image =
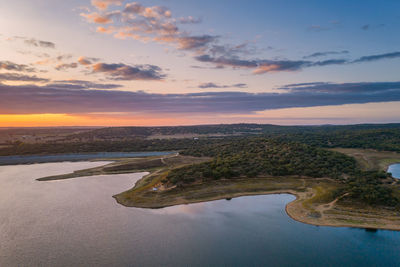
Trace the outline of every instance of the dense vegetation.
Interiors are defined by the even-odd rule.
[[[327,177],[334,179],[342,185],[343,190],[342,194],[346,194],[348,199],[359,200],[371,204],[395,205],[398,201],[393,195],[391,189],[384,184],[387,174],[379,171],[362,171],[358,166],[354,158],[339,153],[300,143],[292,142],[283,142],[278,140],[265,138],[232,139],[230,143],[218,144],[211,144],[189,148],[181,153],[196,156],[208,156],[213,157],[212,161],[172,170],[164,181],[182,187],[197,182],[206,182],[212,180],[242,178],[240,177],[255,178],[261,176],[282,176],[295,175],[318,178]]]
[[[400,129],[395,128],[393,129],[387,129],[382,128],[378,129],[347,130],[339,130],[329,131],[325,129],[313,132],[307,132],[283,134],[278,137],[283,141],[295,141],[321,147],[331,148],[335,147],[373,149],[384,151],[393,151],[400,152]]]
[[[272,139],[260,138],[252,138],[233,141],[229,144],[219,145],[209,145],[195,149],[194,148],[183,151],[182,153],[197,156],[209,156],[213,157],[213,161],[197,165],[187,167],[173,171],[168,175],[167,179],[173,183],[180,184],[189,183],[199,179],[203,181],[214,179],[238,177],[256,177],[262,175],[282,176],[291,175],[296,175],[312,177],[331,177],[339,180],[344,174],[353,174],[356,168],[356,163],[355,159],[340,153],[330,151],[298,143],[283,143]]]
[[[347,191],[351,199],[357,199],[369,204],[379,204],[393,206],[398,204],[399,200],[393,197],[393,190],[389,187],[384,185],[383,181],[387,176],[386,172],[372,171],[358,171],[346,181]]]
[[[347,148],[367,148],[388,151],[395,151],[400,152],[400,124],[331,126],[285,126],[250,124],[233,124],[228,125],[177,126],[173,127],[126,127],[104,128],[87,130],[79,129],[79,133],[66,134],[72,129],[51,129],[24,130],[28,133],[41,134],[51,134],[54,130],[54,137],[61,134],[56,140],[36,143],[22,142],[21,141],[5,144],[9,146],[0,149],[0,155],[46,154],[63,153],[92,152],[135,151],[151,151],[180,150],[209,144],[224,143],[232,139],[253,137],[254,135],[277,139],[283,142],[296,142],[324,148],[342,147]],[[191,138],[156,139],[147,139],[151,136],[165,135],[173,137],[180,134],[216,135],[212,137],[203,137],[198,140]],[[11,130],[1,130],[0,135],[23,134],[24,129],[13,129]]]
[[[78,153],[89,152],[130,152],[153,151],[171,151],[180,150],[192,147],[200,143],[205,143],[212,144],[220,141],[213,139],[196,140],[190,139],[168,139],[162,140],[156,139],[152,140],[140,139],[133,139],[135,140],[123,141],[104,141],[82,142],[70,142],[66,143],[62,142],[32,143],[15,142],[7,147],[0,150],[0,156],[15,155],[46,154]]]

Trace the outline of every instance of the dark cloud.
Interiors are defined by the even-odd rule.
[[[70,59],[73,57],[71,54],[64,54],[60,55],[56,57],[55,58],[56,61],[61,61],[65,60]]]
[[[335,94],[344,93],[365,94],[385,92],[396,91],[400,91],[400,82],[372,82],[350,83],[334,83],[317,82],[313,83],[307,83],[291,84],[278,88],[280,89],[287,90],[291,92],[297,92],[320,93],[328,93]]]
[[[73,90],[80,89],[114,89],[122,87],[121,85],[117,84],[97,83],[89,81],[81,80],[60,80],[58,81],[53,82],[55,83],[47,84],[46,86],[47,88],[60,89],[75,89]]]
[[[300,60],[272,60],[264,59],[248,60],[236,56],[230,57],[219,56],[221,57],[215,57],[209,54],[203,54],[195,57],[195,60],[206,63],[211,63],[219,67],[225,67],[253,69],[253,74],[262,74],[271,72],[290,71],[295,71],[310,67],[318,67],[332,65],[340,65],[375,61],[384,59],[399,58],[400,56],[400,52],[394,52],[390,53],[380,54],[361,57],[355,60],[341,59],[329,59],[320,61]]]
[[[56,47],[55,43],[48,41],[40,40],[35,38],[31,38],[22,36],[13,36],[15,37],[11,37],[7,38],[7,40],[12,41],[19,40],[23,41],[26,45],[37,47],[46,48],[50,48],[54,49]]]
[[[218,57],[214,57],[210,55],[204,54],[202,55],[196,56],[195,59],[201,62],[209,63],[213,63],[217,65],[224,65],[234,67],[241,67],[254,68],[258,66],[258,62],[255,60],[248,60],[236,58]]]
[[[206,35],[203,35],[199,36],[188,36],[180,37],[178,41],[179,45],[179,48],[185,50],[189,50],[198,49],[204,47],[213,42],[219,37],[216,36]]]
[[[78,58],[78,62],[82,65],[90,65],[100,60],[98,58],[94,58],[81,56],[81,57]]]
[[[0,85],[0,110],[1,114],[44,113],[77,113],[100,112],[130,112],[153,113],[192,113],[196,114],[213,113],[238,114],[247,114],[262,110],[301,107],[306,107],[377,102],[400,101],[400,82],[367,83],[325,84],[310,86],[292,86],[293,90],[282,90],[282,93],[258,93],[236,92],[211,92],[184,94],[153,94],[142,92],[138,92],[98,90],[72,90],[52,88],[48,86],[43,87],[30,85],[18,86]]]
[[[357,63],[375,61],[385,59],[399,58],[400,56],[400,52],[394,52],[390,53],[381,54],[373,55],[360,57],[359,59],[353,61],[353,63]]]
[[[297,87],[307,86],[322,85],[329,84],[325,82],[311,82],[309,83],[301,83],[289,84],[279,88],[282,89],[287,89]]]
[[[93,73],[103,73],[107,75],[110,79],[117,80],[160,80],[165,79],[166,75],[162,73],[162,71],[160,67],[152,65],[136,65],[132,66],[121,63],[117,64],[97,63],[92,66]]]
[[[168,8],[161,6],[157,6],[147,7],[142,5],[142,4],[135,2],[131,3],[126,4],[125,9],[122,11],[125,13],[137,15],[139,15],[143,17],[156,19],[163,18],[170,18],[171,16],[171,12]]]
[[[380,28],[385,26],[385,24],[378,24],[376,25],[366,24],[362,26],[361,25],[361,29],[365,31],[375,28]]]
[[[50,48],[55,48],[55,43],[47,41],[39,40],[32,38],[30,39],[25,39],[24,42],[26,44],[37,47]]]
[[[246,55],[252,55],[260,53],[260,51],[252,44],[248,42],[246,42],[238,45],[233,45],[225,44],[221,45],[219,44],[213,44],[209,47],[208,52],[211,55],[215,57],[236,57]]]
[[[253,72],[255,74],[261,74],[269,72],[286,71],[293,71],[301,69],[301,68],[311,66],[313,63],[309,61],[305,61],[301,60],[300,61],[282,60],[251,60],[241,59],[237,57],[232,58],[222,57],[213,57],[205,54],[195,57],[196,60],[207,63],[212,63],[218,66],[229,66],[235,68],[245,68],[254,69]]]
[[[5,81],[14,81],[33,82],[47,82],[50,80],[48,79],[38,77],[35,75],[33,76],[20,74],[18,73],[0,73],[0,82]]]
[[[317,52],[307,56],[302,57],[306,59],[308,58],[321,57],[331,55],[336,55],[349,54],[349,51],[345,50],[341,51],[333,51]]]
[[[339,65],[348,63],[348,60],[342,59],[328,59],[330,60],[319,61],[313,62],[308,65],[311,66],[320,66],[335,65]]]
[[[201,83],[198,87],[202,89],[213,88],[246,88],[248,84],[240,83],[229,85],[219,85],[215,83],[211,82],[207,82],[209,83]]]
[[[78,64],[74,62],[72,63],[62,63],[55,66],[55,69],[60,71],[61,69],[62,71],[73,68],[77,68],[78,66]]]
[[[361,29],[364,30],[369,30],[370,26],[369,24],[366,24],[362,26]]]
[[[23,64],[18,64],[13,62],[7,61],[0,61],[0,70],[4,69],[5,70],[15,71],[26,72],[34,72],[36,71],[35,68],[33,68],[27,65]]]

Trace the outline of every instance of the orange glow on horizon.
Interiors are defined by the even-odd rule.
[[[76,115],[64,114],[14,114],[10,115],[0,114],[0,127],[47,127],[70,126],[124,126],[135,125],[140,126],[163,125],[173,125],[181,123],[185,123],[184,121],[177,119],[153,117],[142,117],[126,116],[95,114]]]
[[[389,122],[396,123],[400,122],[396,115],[400,113],[400,107],[399,102],[386,102],[382,103],[350,104],[338,106],[327,106],[279,109],[261,111],[248,114],[221,114],[213,113],[193,114],[189,113],[183,114],[172,113],[168,114],[137,114],[120,112],[108,113],[68,114],[0,114],[0,127],[47,127],[70,126],[169,126],[186,125],[244,123],[267,123],[281,125],[317,125],[329,123],[334,124],[344,124]],[[388,120],[387,116],[388,114],[394,114]]]

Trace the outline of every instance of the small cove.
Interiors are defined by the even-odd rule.
[[[398,164],[394,164],[390,165],[387,171],[388,172],[393,174],[391,175],[395,178],[400,179],[400,163],[396,163]]]

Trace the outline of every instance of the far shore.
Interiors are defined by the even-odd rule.
[[[176,152],[170,151],[164,151],[160,152],[104,152],[82,153],[47,154],[29,155],[0,156],[0,165],[10,165],[33,164],[40,163],[59,162],[63,162],[67,161],[71,162],[84,161],[105,161],[128,158],[165,155],[176,154]]]

